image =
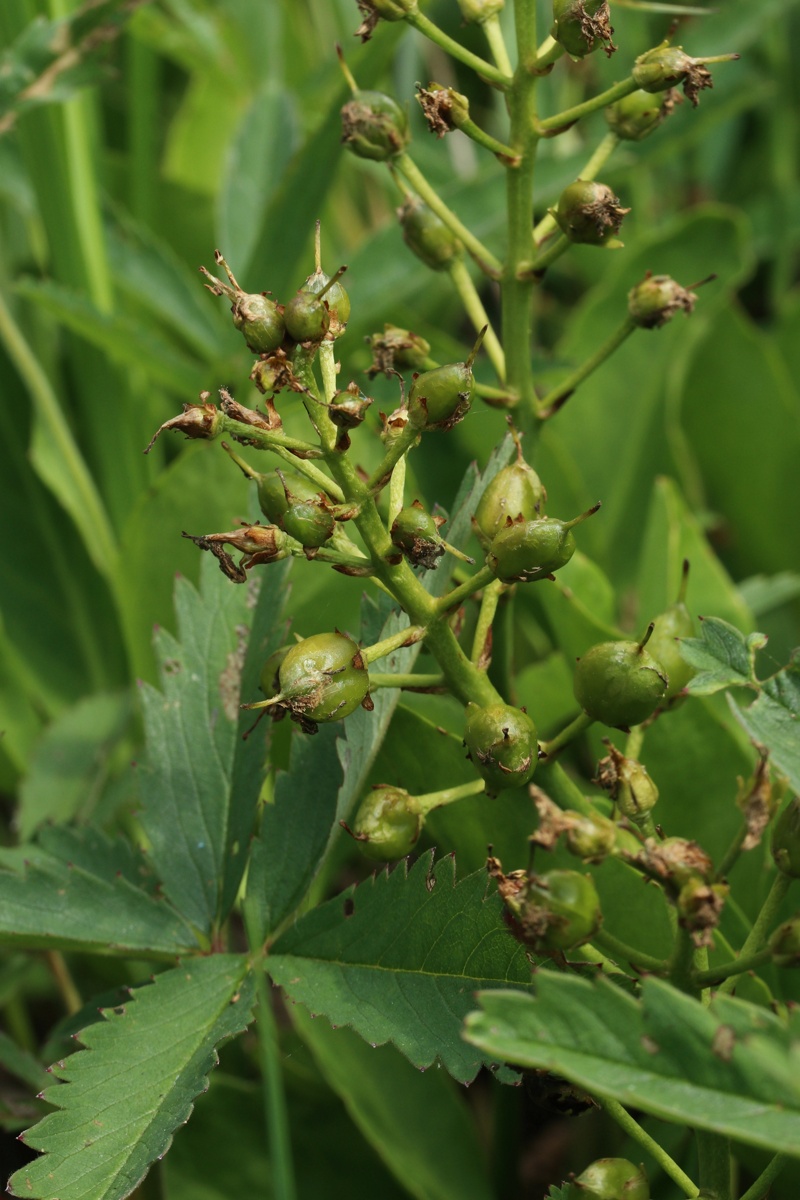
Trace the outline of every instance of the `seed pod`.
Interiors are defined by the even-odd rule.
[[[471,702],[466,708],[466,727],[464,741],[474,765],[486,783],[487,794],[493,795],[500,791],[524,785],[533,776],[538,760],[538,745],[535,725],[527,713],[520,709],[500,703],[485,708]]]
[[[473,363],[486,331],[486,326],[480,332],[466,361],[442,366],[415,376],[408,398],[408,418],[414,428],[428,430],[435,429],[448,430],[463,419],[470,406],[474,391]]]
[[[542,517],[525,521],[521,514],[513,522],[510,517],[491,542],[486,561],[496,577],[504,582],[527,582],[548,578],[571,559],[576,549],[576,542],[571,529],[600,509],[598,504],[576,518],[566,522],[551,517]]]
[[[287,712],[309,733],[315,732],[317,723],[340,719],[350,714],[360,705],[367,708],[372,706],[369,696],[369,677],[358,647],[347,635],[335,631],[309,637],[289,649],[280,665],[278,673],[279,693],[265,701],[244,706],[250,708],[275,707],[277,716]]]
[[[646,638],[642,642],[628,641],[611,641],[594,646],[578,660],[574,678],[574,694],[582,709],[593,719],[610,726],[624,729],[639,724],[652,714],[665,697],[669,681],[658,662],[644,649]]]
[[[665,42],[637,58],[631,73],[639,88],[647,92],[656,93],[677,85],[682,85],[684,93],[693,106],[697,108],[699,91],[713,87],[713,79],[704,63],[736,60],[740,56],[733,54],[695,59],[686,54],[681,47],[672,47]]]
[[[650,1189],[643,1168],[621,1158],[602,1158],[597,1160],[582,1172],[571,1184],[569,1194],[570,1200],[650,1200]]]
[[[473,526],[480,539],[489,543],[509,521],[516,523],[520,517],[524,521],[534,520],[544,515],[544,505],[546,501],[546,491],[537,473],[524,460],[520,454],[518,461],[500,470],[484,491],[476,509],[473,521]]]
[[[210,392],[201,392],[199,398],[201,403],[183,403],[181,414],[163,423],[153,436],[144,453],[149,453],[160,434],[166,430],[175,430],[183,432],[187,438],[214,440],[222,430],[224,425],[223,415],[210,400]]]
[[[608,740],[604,738],[609,750],[609,755],[598,763],[596,782],[615,800],[619,814],[637,825],[646,819],[658,801],[659,793],[645,766],[636,760],[628,758],[616,749]]]
[[[607,0],[554,0],[553,9],[554,22],[550,35],[575,59],[583,58],[601,45],[609,57],[617,48],[611,40],[613,33]]]
[[[628,297],[628,309],[631,317],[637,326],[648,329],[659,328],[670,320],[676,312],[682,311],[689,315],[693,311],[697,298],[696,294],[685,288],[666,275],[656,275],[648,271],[643,281],[630,290]]]
[[[448,267],[454,257],[459,256],[462,252],[462,247],[460,242],[445,223],[423,202],[415,197],[408,197],[397,213],[405,243],[417,257],[433,270],[442,270]]]
[[[624,217],[631,209],[621,207],[619,199],[607,185],[594,181],[579,180],[569,185],[562,193],[556,209],[549,210],[564,234],[571,242],[575,243],[616,248],[622,244],[616,237]]]
[[[415,500],[411,505],[404,508],[399,512],[392,525],[390,534],[393,544],[398,547],[411,564],[426,569],[436,569],[438,560],[445,552],[445,544],[439,533],[439,529],[446,519],[442,517],[434,517],[427,513],[419,501]]]
[[[309,550],[316,550],[330,540],[337,524],[327,499],[320,492],[308,500],[294,496],[287,490],[287,507],[282,518],[282,525],[287,534],[296,539],[304,547]]]
[[[785,875],[793,879],[800,878],[800,800],[794,798],[781,812],[773,828],[771,844],[772,854],[778,869]]]
[[[298,473],[274,470],[256,477],[257,492],[259,505],[262,512],[269,520],[283,528],[283,517],[289,505],[287,493],[295,500],[311,500],[320,496],[320,488],[305,476]]]
[[[390,374],[399,368],[424,369],[430,354],[430,344],[423,338],[410,331],[386,323],[382,333],[374,333],[367,339],[373,355],[373,362],[366,373],[371,377],[381,373]]]
[[[617,844],[618,830],[613,821],[599,813],[588,813],[570,812],[570,824],[566,830],[566,841],[569,852],[585,862],[599,863],[612,854]]]
[[[330,340],[338,338],[345,330],[349,319],[351,308],[349,296],[339,279],[347,268],[341,267],[332,278],[319,268],[307,278],[303,290],[312,293],[319,298],[324,297],[330,318],[327,334]]]
[[[521,939],[539,953],[570,950],[590,940],[602,923],[600,903],[596,888],[590,876],[573,870],[553,870],[541,876],[530,876],[516,898],[505,900],[513,916]]]
[[[605,108],[604,115],[610,128],[621,140],[641,141],[656,130],[682,100],[678,93],[672,89],[654,94],[641,90],[630,93]]]
[[[390,96],[374,91],[360,90],[341,109],[342,135],[341,139],[347,149],[359,157],[377,161],[388,161],[402,153],[410,139],[406,113]]]
[[[440,138],[455,129],[462,128],[469,119],[469,103],[467,97],[451,88],[447,88],[432,82],[427,88],[417,83],[417,98],[430,131]]]
[[[222,266],[228,277],[230,285],[214,277],[204,266],[199,269],[211,282],[205,285],[212,294],[226,297],[230,300],[234,326],[241,331],[250,350],[257,354],[274,352],[281,344],[285,333],[283,308],[268,298],[265,293],[248,294],[242,290],[220,251],[215,250],[215,260],[218,266]]]
[[[695,670],[680,654],[678,639],[695,636],[694,622],[685,603],[686,588],[688,580],[689,563],[685,559],[678,600],[655,619],[653,633],[648,642],[648,650],[651,655],[661,666],[669,681],[665,697],[670,700],[680,694],[695,674]]]
[[[424,816],[414,810],[412,796],[403,789],[386,785],[375,785],[363,800],[358,810],[352,831],[363,853],[369,857],[381,861],[393,861],[409,854],[419,838],[424,822]]]

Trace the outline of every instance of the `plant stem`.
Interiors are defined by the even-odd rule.
[[[748,958],[763,948],[768,934],[775,922],[778,911],[791,885],[791,878],[779,872],[776,876],[762,907],[740,951],[740,958]],[[736,976],[732,975],[723,981],[718,990],[722,993],[731,993],[735,987]]]
[[[602,928],[592,936],[592,942],[617,962],[621,960],[641,970],[660,975],[666,974],[670,964],[665,960],[659,959],[628,945],[607,931]]]
[[[223,421],[223,430],[234,436],[238,436],[251,443],[256,444],[260,449],[271,450],[281,447],[290,452],[295,452],[289,461],[297,457],[320,458],[324,456],[319,447],[300,439],[290,437],[280,432],[264,429],[224,416]]]
[[[537,256],[533,259],[521,264],[520,268],[526,278],[532,281],[540,279],[548,268],[570,248],[571,242],[563,233],[550,248]]]
[[[518,164],[518,158],[513,149],[498,140],[484,130],[468,117],[458,119],[457,128],[472,140],[495,155],[502,163],[510,169],[514,169]]]
[[[541,399],[538,406],[539,415],[543,420],[552,417],[568,400],[580,384],[604,363],[624,342],[637,327],[631,317],[627,317],[617,329],[593,355],[555,388]]]
[[[344,502],[344,494],[334,481],[311,462],[299,458],[281,445],[271,445],[269,449],[299,473],[304,475],[313,482],[330,497],[340,503]],[[257,481],[260,473],[236,453],[224,441],[221,446],[249,480]]]
[[[742,823],[727,851],[726,851],[715,872],[715,880],[721,880],[725,879],[740,855],[742,847],[748,832],[748,828],[746,822]]]
[[[679,926],[671,960],[669,966],[669,978],[671,983],[682,991],[695,995],[697,989],[693,986],[694,945],[690,933]]]
[[[497,66],[504,74],[511,78],[514,72],[513,66],[510,59],[498,15],[494,13],[482,22],[482,29],[488,45]]]
[[[499,278],[503,269],[500,262],[459,219],[436,192],[407,153],[402,153],[394,161],[394,165],[420,197],[440,218],[460,240],[481,269],[492,278]],[[517,173],[511,171],[510,177]]]
[[[390,480],[387,525],[390,530],[399,513],[403,509],[405,486],[407,459],[406,454],[403,454],[396,463],[392,471]]]
[[[511,80],[502,70],[468,50],[443,31],[419,11],[412,11],[405,16],[407,22],[454,58],[475,70],[485,80],[504,90],[510,86]]]
[[[549,762],[545,760],[538,769],[537,780],[539,785],[556,804],[563,809],[573,809],[585,815],[593,815],[595,810],[590,802],[558,762]]]
[[[593,719],[584,712],[580,712],[578,716],[551,739],[541,745],[541,756],[552,761],[561,749],[578,736],[593,723]]]
[[[483,345],[501,382],[505,381],[506,372],[505,355],[478,293],[462,257],[456,256],[450,261],[449,273],[467,314],[476,331],[486,328]]]
[[[731,1200],[731,1163],[729,1139],[720,1135],[697,1129],[695,1133],[698,1154],[699,1176],[699,1187],[714,1196],[714,1200]]]
[[[777,1153],[770,1161],[754,1183],[747,1191],[740,1196],[739,1200],[765,1200],[773,1182],[790,1160],[790,1155],[783,1153]]]
[[[580,169],[577,178],[586,181],[593,181],[620,141],[614,132],[609,132],[601,141],[584,166]],[[538,247],[558,227],[554,217],[548,212],[534,228],[533,233],[534,242]]]
[[[272,1171],[272,1184],[275,1200],[295,1200],[296,1193],[288,1114],[281,1070],[281,1060],[278,1033],[274,1015],[270,1002],[263,965],[256,966],[257,982],[257,1024],[260,1062],[263,1080],[263,1096],[268,1135],[269,1154]]]
[[[45,952],[45,959],[58,987],[66,1012],[70,1015],[77,1013],[83,1006],[83,1000],[76,986],[62,953],[54,950]]]
[[[472,644],[471,661],[476,665],[481,665],[482,661],[486,655],[486,648],[495,616],[499,599],[504,586],[501,580],[495,580],[484,589]]]
[[[649,1135],[618,1101],[608,1098],[598,1097],[598,1102],[608,1114],[625,1132],[633,1140],[654,1158],[663,1172],[675,1183],[687,1197],[693,1198],[699,1196],[699,1188],[667,1153],[658,1142]]]
[[[461,785],[412,797],[413,803],[410,807],[416,812],[426,814],[431,811],[465,798],[483,793],[485,789],[485,783],[483,779],[477,779]]]
[[[539,121],[537,129],[540,136],[545,133],[568,128],[580,119],[598,110],[607,106],[637,90],[637,84],[631,76],[621,82],[585,101],[551,117]]]
[[[389,655],[396,650],[423,640],[426,631],[424,627],[418,626],[409,626],[404,629],[368,647],[362,647],[360,653],[366,665]]]
[[[489,566],[485,566],[463,584],[442,596],[437,602],[437,610],[441,613],[446,613],[457,606],[476,592],[494,581],[495,577],[492,570]]]
[[[534,67],[536,74],[543,74],[549,71],[553,64],[557,61],[564,55],[565,51],[564,47],[549,35],[538,48],[536,55]]]
[[[752,955],[738,958],[709,969],[694,972],[692,977],[695,985],[702,987],[715,986],[730,977],[750,971],[769,962],[772,956],[772,952],[768,947]]]
[[[370,673],[370,689],[393,687],[406,690],[426,691],[446,688],[446,682],[443,674],[385,673]]]

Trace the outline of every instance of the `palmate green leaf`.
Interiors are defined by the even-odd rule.
[[[96,829],[78,831],[63,826],[46,829],[35,846],[0,850],[0,944],[14,947],[75,949],[94,953],[169,958],[201,948],[191,928],[169,903],[155,893],[156,882],[146,858],[120,838],[113,842]]]
[[[486,872],[477,872],[456,884],[454,860],[446,857],[434,865],[432,853],[421,856],[409,872],[405,863],[348,891],[308,913],[275,941],[266,968],[290,997],[336,1024],[349,1024],[366,1040],[377,1045],[390,1041],[419,1068],[431,1065],[437,1058],[459,1081],[471,1081],[486,1058],[460,1040],[460,1022],[472,1006],[472,992],[486,986],[529,985],[530,969],[523,947],[513,940],[502,920],[502,906],[496,894],[488,895]]]
[[[787,667],[763,683],[760,695],[748,708],[741,709],[731,701],[732,710],[753,740],[767,747],[773,764],[786,775],[794,791],[800,793],[800,653],[796,653]]]
[[[213,921],[223,917],[235,897],[255,816],[265,754],[264,735],[257,733],[243,741],[242,734],[252,723],[252,714],[240,712],[240,698],[257,696],[257,678],[264,658],[270,651],[272,635],[279,636],[278,618],[284,595],[284,564],[274,564],[264,580],[254,611],[252,583],[238,587],[223,576],[211,554],[203,557],[200,592],[180,576],[174,589],[178,637],[159,629],[155,646],[160,663],[161,691],[145,684],[141,689],[148,761],[142,772],[143,824],[151,845],[152,860],[170,900],[198,927],[208,932]],[[261,630],[247,645],[248,626]]]
[[[341,1098],[351,1116],[408,1193],[420,1200],[490,1200],[494,1193],[488,1179],[487,1168],[465,1100],[456,1084],[441,1070],[422,1075],[392,1046],[370,1047],[349,1028],[332,1029],[326,1020],[314,1020],[298,1005],[290,1010],[293,1022],[311,1050],[324,1077]]]
[[[718,1133],[764,1149],[800,1154],[800,1085],[797,1067],[797,1034],[764,1008],[722,996],[713,999],[709,1008],[654,977],[644,979],[640,1002],[601,978],[597,982],[541,970],[535,977],[535,996],[511,992],[485,993],[479,998],[483,1009],[468,1016],[465,1037],[484,1052],[523,1067],[547,1069],[600,1096],[613,1098],[662,1119]]]
[[[680,653],[697,672],[686,688],[692,695],[710,695],[726,688],[736,686],[759,687],[755,671],[755,654],[767,644],[765,635],[757,632],[745,635],[727,622],[715,617],[702,618],[701,634],[700,638],[684,638],[679,641]]]
[[[8,1188],[12,1195],[38,1200],[122,1200],[135,1188],[155,1159],[166,1153],[176,1128],[188,1119],[196,1096],[207,1086],[207,1074],[217,1064],[216,1045],[245,1029],[251,1018],[254,990],[245,957],[218,955],[196,960],[157,976],[153,984],[132,990],[130,1003],[104,1011],[105,1020],[91,1025],[81,1038],[85,1047],[51,1070],[62,1083],[47,1090],[44,1097],[58,1108],[24,1136],[27,1145],[45,1154],[13,1175]]]

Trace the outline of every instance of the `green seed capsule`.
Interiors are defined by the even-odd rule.
[[[417,257],[433,270],[442,270],[448,267],[452,260],[463,252],[460,242],[448,227],[429,207],[416,197],[409,197],[397,212],[405,243]]]
[[[569,1200],[650,1200],[650,1191],[647,1179],[641,1166],[637,1167],[629,1161],[621,1158],[602,1158],[594,1162],[572,1182]]]
[[[225,297],[230,300],[234,326],[242,333],[250,350],[257,354],[270,354],[280,346],[285,334],[283,307],[273,302],[265,293],[245,293],[238,283],[221,253],[217,250],[215,254],[215,262],[224,269],[230,282],[226,283],[211,275],[204,266],[199,269],[211,282],[205,285],[212,294]]]
[[[523,940],[539,952],[567,951],[589,941],[599,928],[602,922],[600,903],[596,888],[590,876],[571,870],[552,870],[541,876],[530,876],[516,903],[508,904],[520,928]]]
[[[614,247],[622,244],[616,237],[624,217],[631,209],[621,207],[619,199],[607,185],[594,181],[576,180],[561,193],[556,210],[550,210],[561,230],[572,243]]]
[[[509,522],[517,522],[520,517],[525,521],[534,520],[543,516],[546,499],[546,491],[537,473],[520,457],[518,461],[502,469],[487,486],[476,509],[474,520],[479,536],[492,540]]]
[[[647,719],[664,700],[669,682],[659,663],[645,650],[643,644],[632,641],[613,641],[594,646],[578,660],[574,678],[574,694],[581,707],[591,718],[609,726],[626,729]]]
[[[285,307],[286,331],[295,342],[302,344],[317,343],[322,341],[331,326],[331,316],[329,308],[325,300],[320,298],[314,293],[303,288],[298,291]]]
[[[320,490],[309,478],[294,472],[280,472],[275,470],[258,476],[256,481],[259,506],[263,514],[273,523],[283,527],[283,517],[289,505],[287,491],[296,499],[309,500],[315,497],[319,498]]]
[[[408,398],[408,418],[413,427],[420,429],[434,429],[449,430],[465,416],[470,406],[475,388],[472,366],[486,331],[485,327],[480,331],[470,354],[465,362],[449,364],[425,372],[415,377]]]
[[[609,127],[621,140],[641,141],[655,131],[674,109],[676,102],[681,99],[677,93],[670,90],[660,93],[649,93],[643,90],[638,90],[620,99],[605,109],[604,114]]]
[[[366,700],[369,692],[369,677],[358,647],[352,639],[338,632],[314,635],[303,640],[288,651],[279,668],[279,683],[283,704],[296,717],[309,722],[322,722],[340,719],[349,715]]]
[[[648,650],[652,657],[659,663],[669,680],[666,692],[667,699],[672,699],[682,692],[695,674],[695,670],[680,654],[678,639],[695,636],[694,621],[684,603],[678,602],[656,618],[653,635],[648,643]]]
[[[332,278],[320,269],[308,277],[303,289],[317,296],[324,296],[328,308],[330,319],[328,334],[331,339],[339,337],[345,330],[349,319],[351,308],[349,295],[339,280],[345,268],[340,268]]]
[[[528,582],[547,578],[570,561],[577,547],[572,528],[596,512],[601,505],[597,504],[578,517],[566,522],[551,517],[542,517],[525,521],[520,514],[513,522],[509,519],[492,540],[486,560],[496,577],[504,582]]]
[[[360,805],[353,827],[352,832],[364,854],[373,859],[381,861],[394,861],[409,854],[419,838],[425,818],[413,809],[411,796],[403,789],[386,785],[377,785],[369,792]]]
[[[631,317],[637,326],[648,329],[659,328],[669,321],[679,310],[689,315],[693,311],[697,298],[696,294],[683,287],[667,275],[654,275],[648,272],[643,280],[628,293],[628,309]]]
[[[388,161],[402,153],[410,139],[406,113],[390,96],[374,91],[360,90],[341,109],[342,133],[342,142],[356,156],[377,161]]]
[[[469,703],[466,710],[466,727],[464,740],[474,765],[486,783],[488,794],[524,785],[533,776],[538,760],[538,745],[535,724],[523,710],[502,703],[484,707]]]
[[[445,522],[443,517],[434,517],[427,513],[419,501],[415,500],[411,505],[404,508],[399,512],[392,526],[390,533],[393,544],[398,547],[411,564],[426,569],[436,569],[438,560],[445,552],[445,544],[439,533],[439,528]]]
[[[311,499],[291,498],[281,520],[285,532],[298,541],[309,550],[317,549],[329,541],[336,527],[335,519],[326,502],[318,496]]]
[[[609,56],[616,49],[611,40],[613,29],[610,24],[610,15],[607,0],[554,0],[553,9],[554,22],[550,34],[573,58],[581,59],[602,45]]]

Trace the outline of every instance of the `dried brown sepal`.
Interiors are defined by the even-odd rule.
[[[430,344],[423,338],[410,331],[386,323],[382,333],[376,333],[367,338],[373,355],[373,361],[366,373],[371,378],[378,374],[397,375],[397,367],[420,369],[425,366],[430,352]]]
[[[237,565],[220,542],[213,541],[201,536],[191,535],[183,531],[182,536],[192,541],[202,550],[211,552],[218,560],[222,571],[233,583],[246,583],[247,575],[243,567]]]
[[[440,138],[462,125],[469,117],[469,106],[467,98],[453,89],[444,87],[432,82],[427,88],[417,83],[417,98],[430,131]]]
[[[536,808],[539,818],[539,825],[529,839],[531,843],[550,851],[554,849],[561,835],[572,829],[575,823],[574,814],[568,813],[557,806],[538,785],[529,784],[529,794]]]
[[[289,390],[300,393],[306,392],[307,388],[297,377],[294,372],[292,363],[283,347],[278,349],[269,355],[261,355],[254,364],[250,374],[250,379],[262,394],[275,393],[285,390]]]
[[[710,72],[701,62],[693,61],[687,70],[682,85],[685,96],[689,100],[693,107],[697,107],[699,102],[698,98],[700,91],[713,88],[713,80]]]
[[[280,560],[289,554],[286,535],[277,526],[256,524],[243,526],[236,530],[206,535],[191,535],[184,531],[181,535],[192,541],[202,550],[211,552],[217,558],[224,573],[235,582],[242,583],[246,578],[246,571],[254,566]],[[243,553],[237,567],[229,554],[223,549],[223,545],[230,545]]]
[[[267,413],[265,415],[256,410],[245,407],[235,400],[225,388],[221,388],[219,393],[220,397],[220,406],[224,414],[231,419],[258,429],[274,432],[282,428],[282,421],[270,397],[266,402]],[[259,444],[250,442],[241,435],[231,434],[235,439],[245,444]]]
[[[144,451],[145,454],[149,453],[161,433],[166,430],[176,430],[184,433],[187,438],[212,440],[223,431],[223,420],[222,415],[213,403],[210,403],[210,392],[200,392],[200,403],[184,403],[182,413],[172,418],[160,426]]]
[[[369,41],[379,20],[379,16],[371,4],[366,0],[357,0],[359,10],[362,15],[363,19],[361,24],[355,32],[354,36],[359,37],[363,43]]]
[[[773,793],[769,775],[768,753],[764,748],[759,747],[759,758],[753,777],[748,786],[737,798],[737,805],[744,815],[747,831],[742,846],[743,851],[751,850],[760,844],[762,837],[774,814],[777,806],[777,800]]]
[[[711,859],[698,843],[687,839],[673,837],[660,842],[653,838],[647,838],[637,860],[651,875],[662,880],[676,891],[694,878],[705,883],[712,877],[713,869]]]
[[[699,948],[712,946],[714,942],[713,934],[719,923],[722,910],[729,890],[727,885],[718,883],[711,885],[696,878],[684,884],[678,895],[677,904],[679,925],[690,933],[693,944]]]

